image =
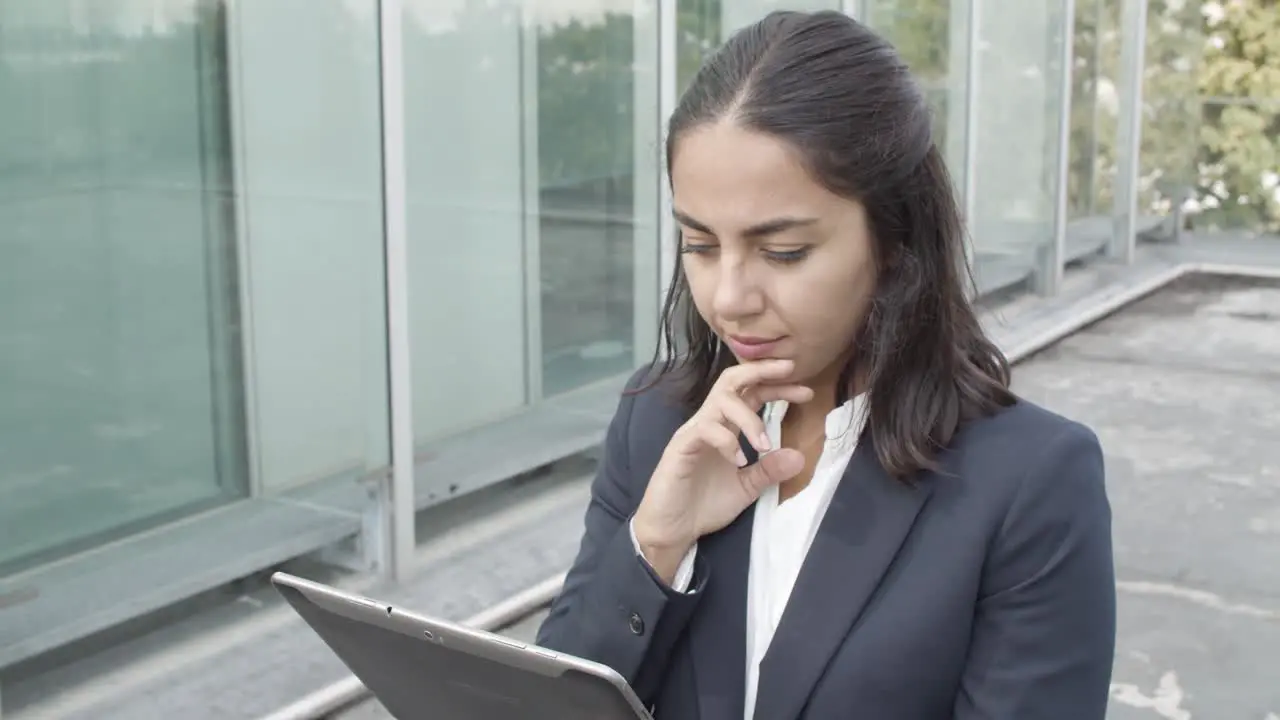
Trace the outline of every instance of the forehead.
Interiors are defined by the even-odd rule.
[[[783,142],[768,135],[740,128],[727,121],[693,128],[676,142],[671,167],[672,192],[676,209],[720,231],[728,232],[782,216],[822,217],[839,211],[845,201],[818,184],[801,164],[793,150]]]

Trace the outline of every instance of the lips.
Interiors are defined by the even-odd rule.
[[[779,345],[784,338],[769,338],[730,335],[725,337],[725,341],[734,355],[743,360],[757,360],[772,357],[776,352]]]

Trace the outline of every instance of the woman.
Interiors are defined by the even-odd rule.
[[[593,485],[581,550],[537,638],[540,645],[604,663],[623,675],[660,720],[927,719],[1101,720],[1105,714],[1114,644],[1115,601],[1109,512],[1100,447],[1092,431],[1012,395],[1006,359],[982,332],[966,293],[962,226],[947,169],[931,136],[930,115],[921,92],[890,45],[843,14],[779,12],[737,34],[700,70],[670,121],[667,158],[682,255],[663,318],[666,359],[633,377],[607,434],[602,470]]]

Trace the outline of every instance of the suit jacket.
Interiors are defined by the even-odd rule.
[[[878,462],[870,436],[864,436],[825,514],[761,667],[754,720],[866,718],[870,720],[1104,720],[1115,642],[1115,588],[1109,508],[1100,443],[1088,428],[1021,400],[995,415],[966,424],[938,459],[941,468],[907,483],[890,478]],[[607,434],[601,468],[594,482],[579,553],[536,639],[539,645],[606,664],[624,676],[659,720],[742,720],[744,712],[747,577],[753,508],[722,530],[700,538],[690,593],[676,593],[662,583],[634,549],[627,525],[669,440],[690,415],[660,386],[637,395],[624,395]],[[643,370],[628,385],[632,390],[643,377]]]

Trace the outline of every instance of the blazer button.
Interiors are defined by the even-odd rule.
[[[630,617],[629,622],[630,629],[633,634],[639,636],[644,634],[645,626],[643,619],[638,613],[633,612]]]

